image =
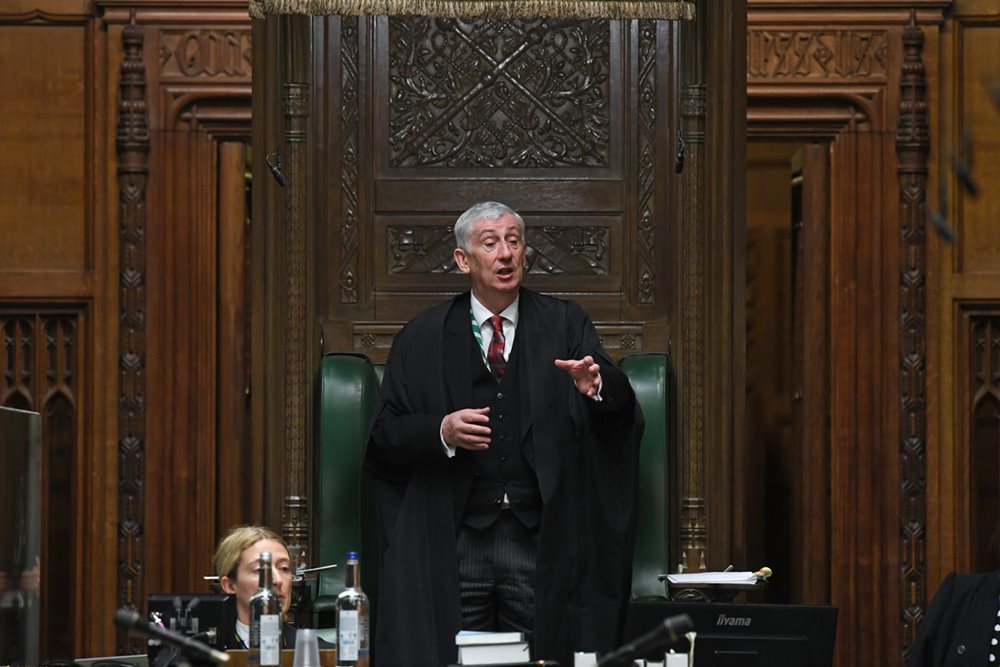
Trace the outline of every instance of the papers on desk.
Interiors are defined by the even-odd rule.
[[[710,584],[725,585],[753,585],[760,579],[765,578],[761,572],[739,571],[718,571],[716,572],[698,572],[677,574],[661,575],[661,581],[664,577],[671,585],[706,585]]]

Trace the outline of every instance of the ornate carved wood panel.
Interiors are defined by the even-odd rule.
[[[393,332],[419,310],[467,288],[467,279],[453,267],[451,225],[462,210],[479,199],[497,199],[523,212],[529,225],[527,286],[581,300],[608,335],[606,342],[624,352],[666,348],[666,190],[662,135],[675,125],[676,94],[663,86],[670,78],[655,53],[667,43],[654,22],[508,20],[475,21],[435,20],[423,17],[331,19],[324,31],[336,73],[325,92],[339,113],[319,120],[317,133],[338,138],[338,159],[322,166],[320,181],[337,184],[330,192],[330,257],[337,273],[326,278],[325,349],[353,349],[383,360]]]
[[[390,168],[460,167],[477,169],[587,167],[608,167],[610,154],[610,77],[609,26],[607,22],[582,22],[549,27],[544,20],[462,23],[423,18],[390,21],[389,46],[388,162]]]

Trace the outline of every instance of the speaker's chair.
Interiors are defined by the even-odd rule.
[[[368,427],[376,406],[383,367],[374,365],[362,354],[332,353],[323,356],[319,402],[319,440],[317,444],[315,489],[317,501],[313,526],[317,537],[317,552],[310,561],[317,564],[339,563],[341,567],[323,574],[314,608],[321,614],[332,607],[332,601],[344,585],[343,559],[347,551],[361,549],[361,529],[360,467]],[[669,571],[670,536],[676,502],[673,491],[675,474],[669,415],[670,375],[668,355],[651,353],[626,356],[619,364],[630,380],[645,416],[645,429],[640,448],[639,506],[637,518],[637,533],[633,567],[632,598],[663,596],[665,587],[656,577]]]

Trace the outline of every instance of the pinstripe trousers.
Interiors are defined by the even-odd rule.
[[[531,632],[533,628],[534,610],[535,565],[538,540],[538,528],[527,529],[509,509],[501,511],[498,519],[487,528],[480,530],[464,525],[460,525],[457,542],[459,565],[458,569],[464,630],[474,630]]]

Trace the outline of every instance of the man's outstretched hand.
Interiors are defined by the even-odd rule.
[[[554,362],[557,367],[567,372],[571,377],[580,393],[589,397],[595,397],[601,385],[600,367],[589,354],[580,360],[564,360],[558,359]]]

